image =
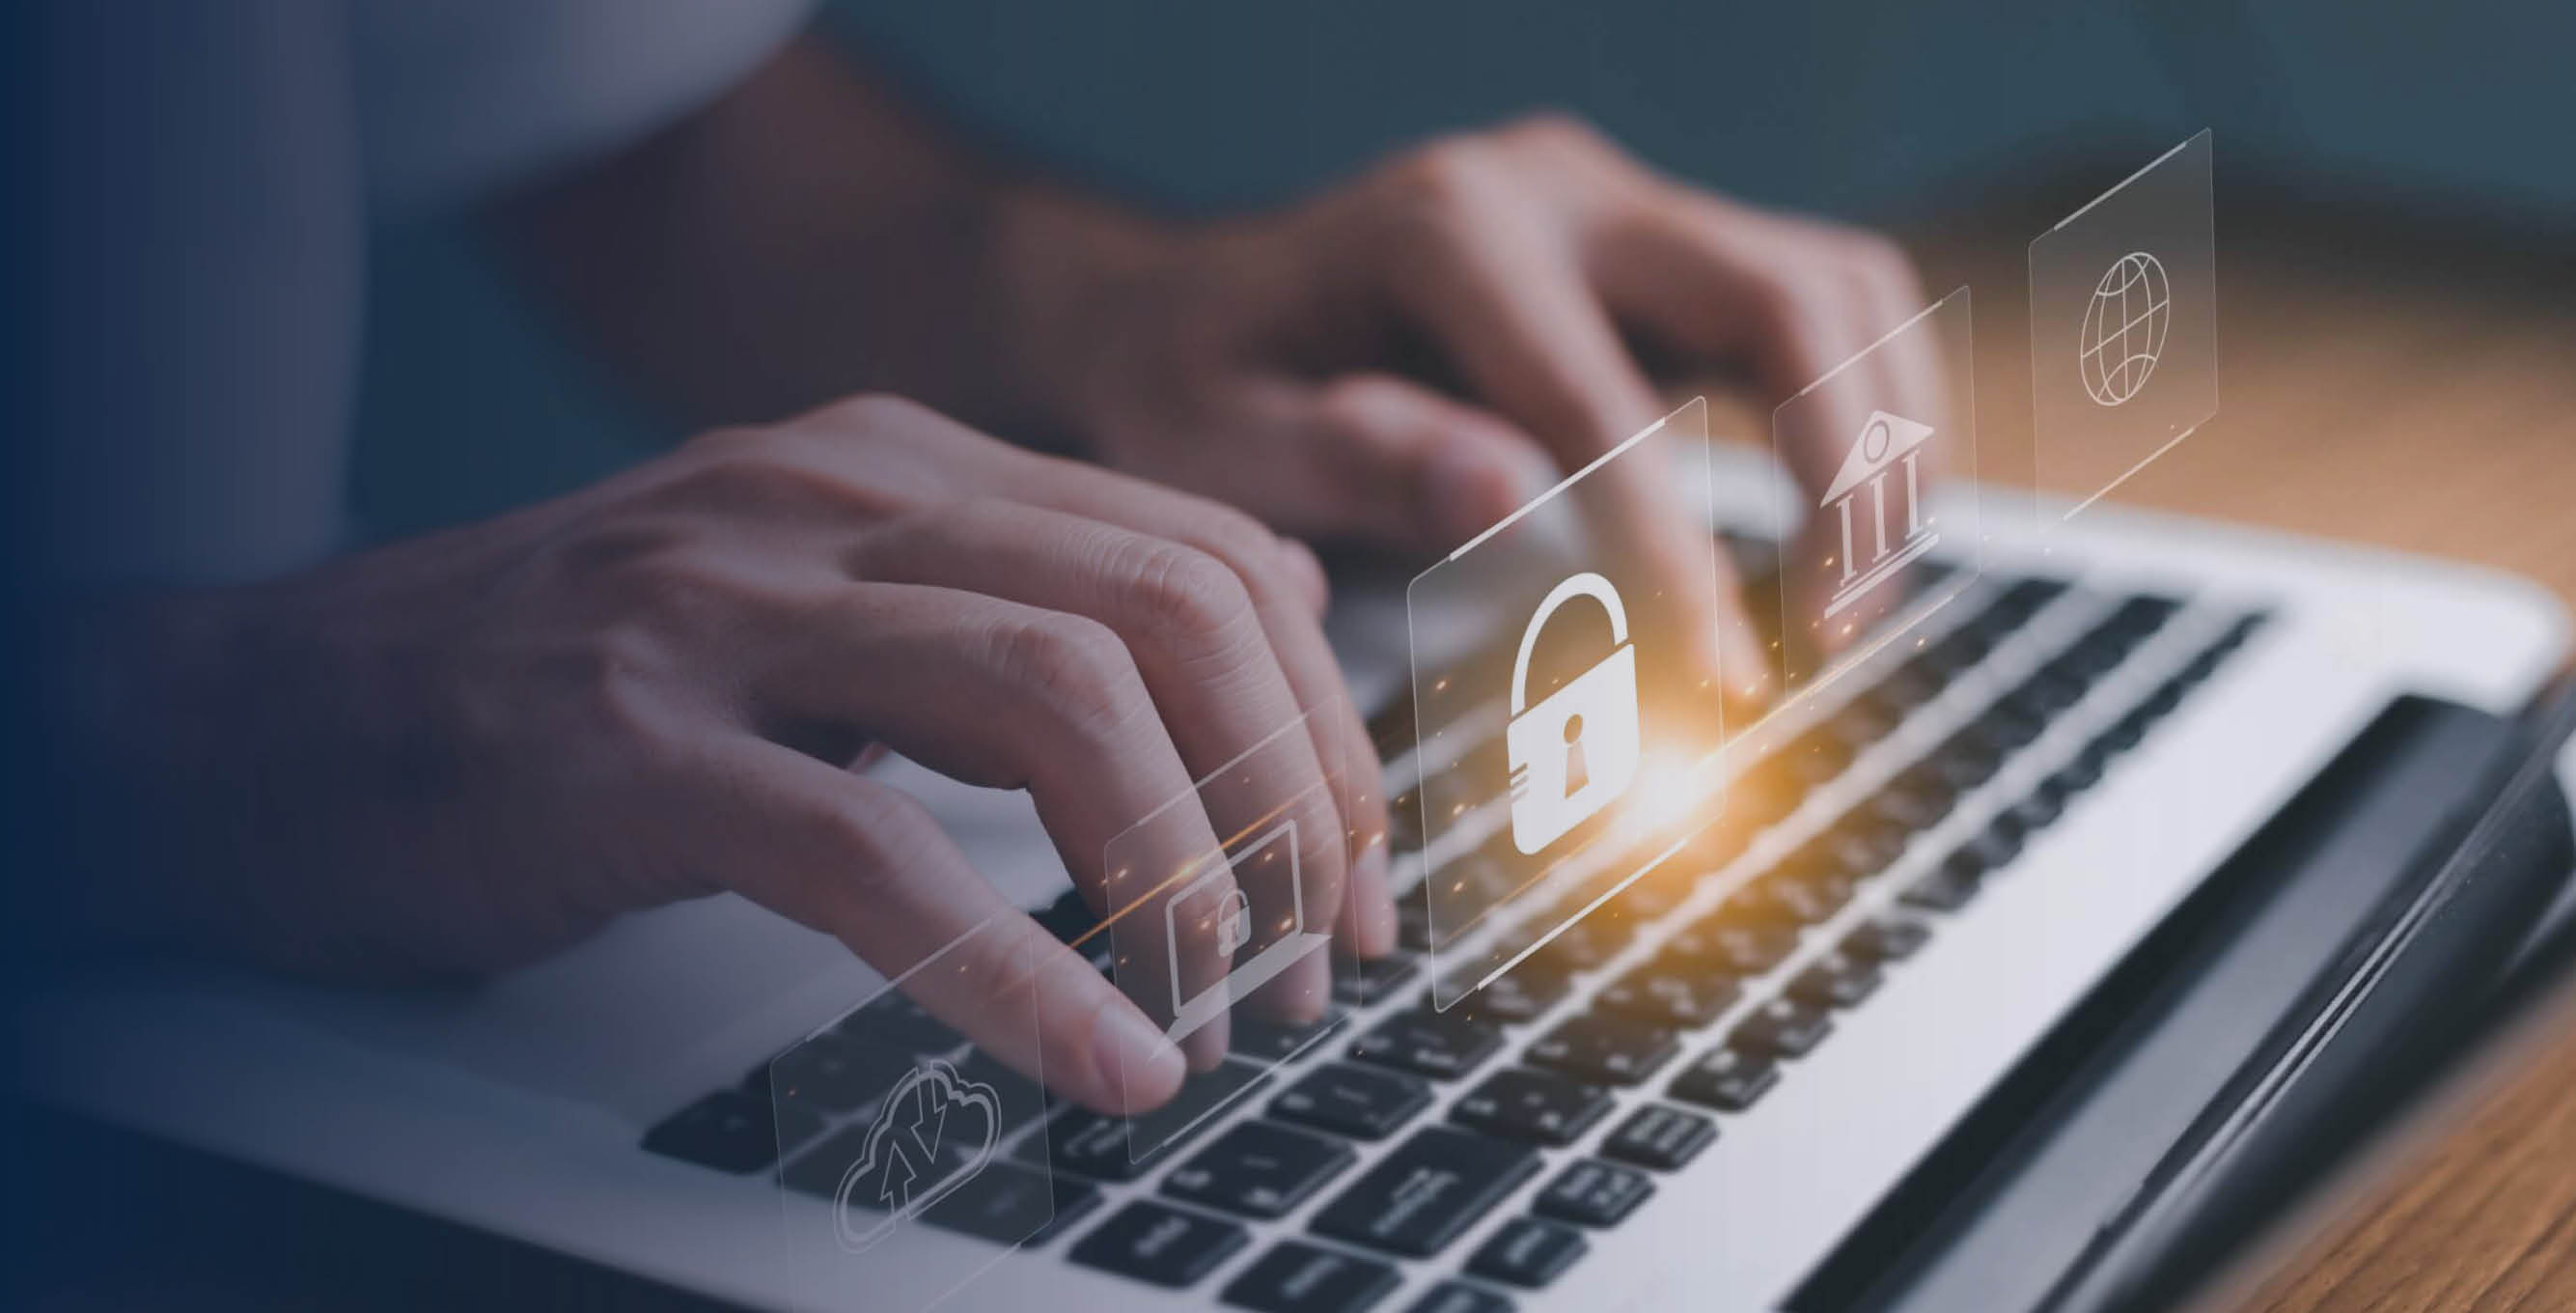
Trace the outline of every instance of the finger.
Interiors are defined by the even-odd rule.
[[[1349,850],[1355,852],[1345,904],[1345,946],[1364,957],[1381,956],[1395,947],[1394,908],[1386,889],[1385,807],[1380,766],[1316,618],[1300,608],[1275,535],[1248,517],[1204,500],[1075,462],[1033,458],[1006,478],[1007,494],[1019,500],[1117,524],[1193,546],[1225,562],[1242,582],[1301,707],[1309,713],[1308,728],[1319,760],[1327,764]],[[1312,715],[1328,704],[1339,704],[1338,714]]]
[[[1184,1077],[1183,1058],[1158,1027],[1086,963],[995,893],[918,803],[902,793],[788,749],[743,736],[711,734],[682,777],[692,786],[669,815],[681,819],[678,852],[691,863],[723,873],[734,888],[773,911],[834,936],[892,980],[946,948],[935,968],[903,979],[904,991],[935,1016],[1014,1069],[1097,1111],[1121,1116],[1160,1105],[1177,1091]]]
[[[1230,852],[1283,820],[1298,823],[1300,837],[1341,836],[1339,813],[1311,739],[1303,733],[1279,734],[1299,719],[1298,702],[1253,608],[1247,588],[1224,562],[1190,546],[1066,512],[996,500],[979,500],[901,519],[867,536],[851,563],[864,578],[964,590],[1100,620],[1127,644],[1160,716]],[[1338,842],[1308,848],[1293,867],[1267,860],[1243,883],[1262,934],[1254,943],[1333,925],[1344,897],[1347,857]],[[1325,961],[1311,954],[1296,959],[1274,1002],[1295,1005],[1292,1021],[1311,1021],[1324,1008]]]
[[[1180,1002],[1224,980],[1231,956],[1167,910],[1180,891],[1173,878],[1222,848],[1125,642],[1098,620],[972,593],[908,584],[867,583],[774,610],[752,635],[748,698],[761,725],[825,723],[864,727],[896,750],[935,771],[990,788],[1026,788],[1076,885],[1104,916],[1136,915],[1135,933],[1116,933],[1119,982],[1158,1023],[1168,1024]],[[1205,1069],[1221,1057],[1228,1030],[1221,1016],[1180,1038],[1191,1065]],[[1120,847],[1123,874],[1106,866],[1113,841]]]
[[[1569,247],[1558,236],[1516,219],[1523,211],[1505,203],[1467,210],[1473,216],[1441,227],[1439,239],[1398,255],[1393,275],[1399,298],[1453,358],[1477,395],[1533,435],[1568,473],[1583,467],[1660,415],[1660,402]],[[1717,553],[1706,525],[1690,524],[1674,505],[1655,461],[1621,461],[1603,467],[1593,487],[1625,512],[1611,529],[1670,595],[1695,600],[1691,610],[1704,612],[1710,559]],[[1733,595],[1716,598],[1713,613],[1685,617],[1681,628],[1699,670],[1717,671],[1740,691],[1756,691],[1765,662],[1749,618]]]
[[[1854,270],[1848,249],[1796,226],[1698,194],[1669,190],[1651,194],[1623,223],[1624,238],[1602,265],[1603,287],[1622,313],[1676,348],[1714,359],[1745,358],[1775,402],[1787,401],[1842,368],[1901,318],[1885,320],[1900,292]],[[1810,409],[1780,437],[1778,454],[1798,486],[1814,497],[1829,488],[1848,442],[1860,433],[1875,398],[1891,404],[1899,394],[1887,373],[1892,362],[1875,354],[1854,364],[1872,380],[1858,386],[1845,379],[1800,403]],[[1840,645],[1823,624],[1819,568],[1789,571],[1784,635],[1805,634],[1824,652]],[[1791,559],[1822,561],[1830,548],[1809,514],[1795,534]]]
[[[1329,492],[1342,531],[1420,551],[1446,552],[1496,522],[1555,482],[1553,460],[1544,449],[1501,417],[1397,376],[1363,372],[1321,384],[1283,379],[1260,383],[1252,407],[1266,428],[1285,434],[1291,447],[1322,468],[1314,485]]]
[[[1292,538],[1281,537],[1280,546],[1286,565],[1286,572],[1300,592],[1300,599],[1310,613],[1320,620],[1328,612],[1330,601],[1330,583],[1321,561],[1305,543]]]

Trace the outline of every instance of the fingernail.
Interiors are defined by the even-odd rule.
[[[1100,1010],[1093,1039],[1094,1059],[1104,1092],[1134,1109],[1159,1105],[1177,1091],[1185,1075],[1184,1058],[1178,1049],[1136,1008],[1122,1004]]]
[[[1281,537],[1279,541],[1283,556],[1314,609],[1320,614],[1328,604],[1330,591],[1327,575],[1319,559],[1308,545],[1296,539]]]

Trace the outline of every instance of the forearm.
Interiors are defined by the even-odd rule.
[[[1029,341],[1036,326],[1061,319],[1072,265],[1114,261],[1121,245],[1147,242],[1141,226],[1096,202],[1021,175],[956,140],[875,84],[823,40],[807,37],[707,110],[613,158],[505,204],[496,217],[509,250],[531,278],[570,310],[612,360],[684,425],[759,421],[857,390],[892,390],[994,429],[1052,427],[1059,418]]]

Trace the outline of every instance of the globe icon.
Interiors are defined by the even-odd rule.
[[[2101,406],[2117,406],[2137,395],[2153,372],[2166,341],[2171,315],[2170,286],[2163,265],[2150,253],[2139,251],[2124,255],[2105,272],[2094,291],[2080,330],[2079,372],[2089,396]]]

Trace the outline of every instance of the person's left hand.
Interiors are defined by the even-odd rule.
[[[1775,402],[1797,391],[1918,311],[1924,299],[1909,261],[1891,241],[1857,230],[1760,211],[1659,177],[1580,123],[1540,117],[1498,131],[1434,142],[1289,212],[1198,229],[1151,232],[1101,222],[1076,258],[1055,244],[1053,295],[1038,299],[1031,370],[1054,409],[1107,463],[1237,505],[1290,533],[1447,551],[1652,421],[1665,409],[1630,343],[1706,364],[1744,366]],[[1703,529],[1681,524],[1650,487],[1620,491],[1646,559],[1686,568],[1710,554]],[[1738,691],[1758,691],[1769,666],[1731,578],[1721,577],[1716,656]],[[1817,488],[1831,478],[1835,452],[1789,452],[1793,475]],[[1891,379],[1892,386],[1924,386],[1937,363],[1906,356],[1890,367],[1927,377]]]

